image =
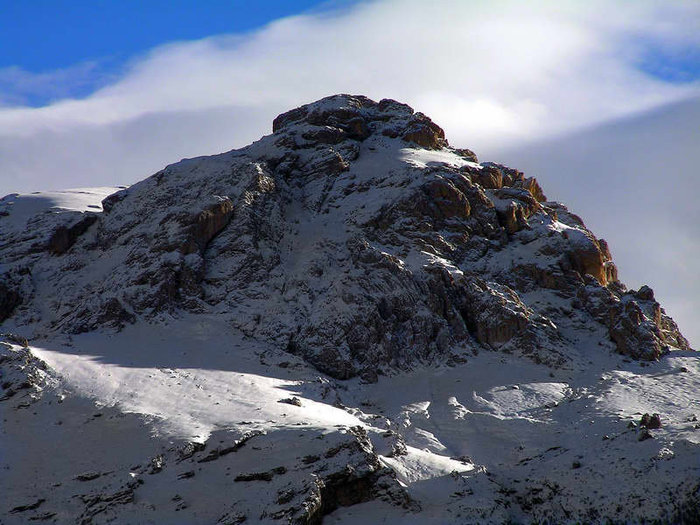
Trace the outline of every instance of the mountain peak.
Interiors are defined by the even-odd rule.
[[[391,99],[383,99],[379,103],[360,95],[334,95],[289,111],[276,117],[273,122],[273,133],[289,132],[290,128],[307,127],[311,128],[301,132],[307,140],[329,144],[335,144],[347,138],[361,141],[376,133],[393,138],[399,137],[406,141],[428,149],[438,149],[448,145],[443,130],[422,113],[417,113],[409,106]]]

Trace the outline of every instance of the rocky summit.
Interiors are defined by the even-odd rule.
[[[244,148],[217,155],[183,160],[130,187],[5,196],[0,203],[0,330],[6,333],[0,347],[2,428],[0,438],[1,491],[0,522],[139,523],[453,523],[654,521],[698,523],[700,496],[700,405],[694,393],[700,384],[698,357],[647,286],[630,291],[619,279],[608,245],[562,204],[548,200],[536,179],[503,164],[479,161],[471,150],[450,146],[442,129],[425,115],[395,100],[337,95],[289,111],[273,119],[273,133]]]

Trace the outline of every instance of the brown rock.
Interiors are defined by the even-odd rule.
[[[526,227],[527,223],[527,216],[524,207],[519,203],[515,201],[511,201],[506,208],[501,208],[497,209],[497,213],[499,221],[508,234],[512,235]]]
[[[492,166],[485,166],[481,169],[474,169],[469,171],[472,180],[486,189],[499,189],[503,187],[503,176],[502,171]]]
[[[478,161],[477,155],[473,151],[469,149],[463,148],[454,148],[453,152],[468,161],[477,163]]]
[[[469,217],[471,209],[470,204],[465,195],[458,190],[451,182],[443,179],[430,182],[423,186],[423,190],[426,194],[429,200],[422,203],[429,209],[428,214],[440,219],[455,217],[465,218]]]
[[[636,359],[654,360],[667,353],[671,346],[685,350],[690,350],[688,342],[680,333],[676,324],[665,313],[655,301],[640,301],[635,294],[616,291],[614,286],[604,287],[593,281],[580,291],[578,296],[585,309],[597,320],[608,327],[610,339],[616,344],[618,352]],[[647,292],[644,296],[649,297]]]
[[[600,241],[596,240],[589,232],[584,236],[577,238],[575,242],[570,243],[570,249],[567,253],[568,260],[572,269],[579,273],[582,277],[586,275],[592,275],[600,284],[604,286],[612,282],[617,281],[617,270],[614,264],[609,259],[609,251],[605,242],[601,245]]]
[[[402,135],[402,139],[407,142],[413,143],[427,149],[439,149],[448,145],[444,132],[437,124],[433,123],[431,119],[421,113],[416,113],[408,124],[406,129]]]
[[[185,254],[204,251],[209,242],[227,225],[233,216],[234,208],[232,202],[226,197],[218,199],[218,201],[196,215],[190,227],[187,239],[181,248],[181,252]]]
[[[539,202],[544,202],[547,200],[540,186],[537,181],[534,177],[529,177],[515,183],[515,187],[521,187],[529,191],[534,198]]]

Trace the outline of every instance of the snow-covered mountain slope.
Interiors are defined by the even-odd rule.
[[[0,320],[6,335],[2,348],[0,459],[3,523],[23,523],[30,519],[93,523],[114,520],[130,523],[338,522],[439,523],[696,520],[700,487],[699,362],[676,326],[655,300],[652,289],[627,290],[619,280],[607,245],[561,204],[548,201],[536,181],[507,166],[479,162],[470,150],[450,148],[439,126],[399,102],[340,95],[292,110],[275,119],[272,134],[245,148],[215,156],[185,160],[102,199],[101,190],[73,192],[88,200],[58,201],[58,196],[9,196],[0,201]]]

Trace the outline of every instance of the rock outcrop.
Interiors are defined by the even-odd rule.
[[[26,346],[27,340],[14,334],[5,333],[0,335],[0,402],[5,402],[13,405],[17,408],[25,408],[37,401],[43,389],[54,381],[47,373],[47,367],[46,363],[34,356]],[[23,346],[19,348],[15,345]]]

